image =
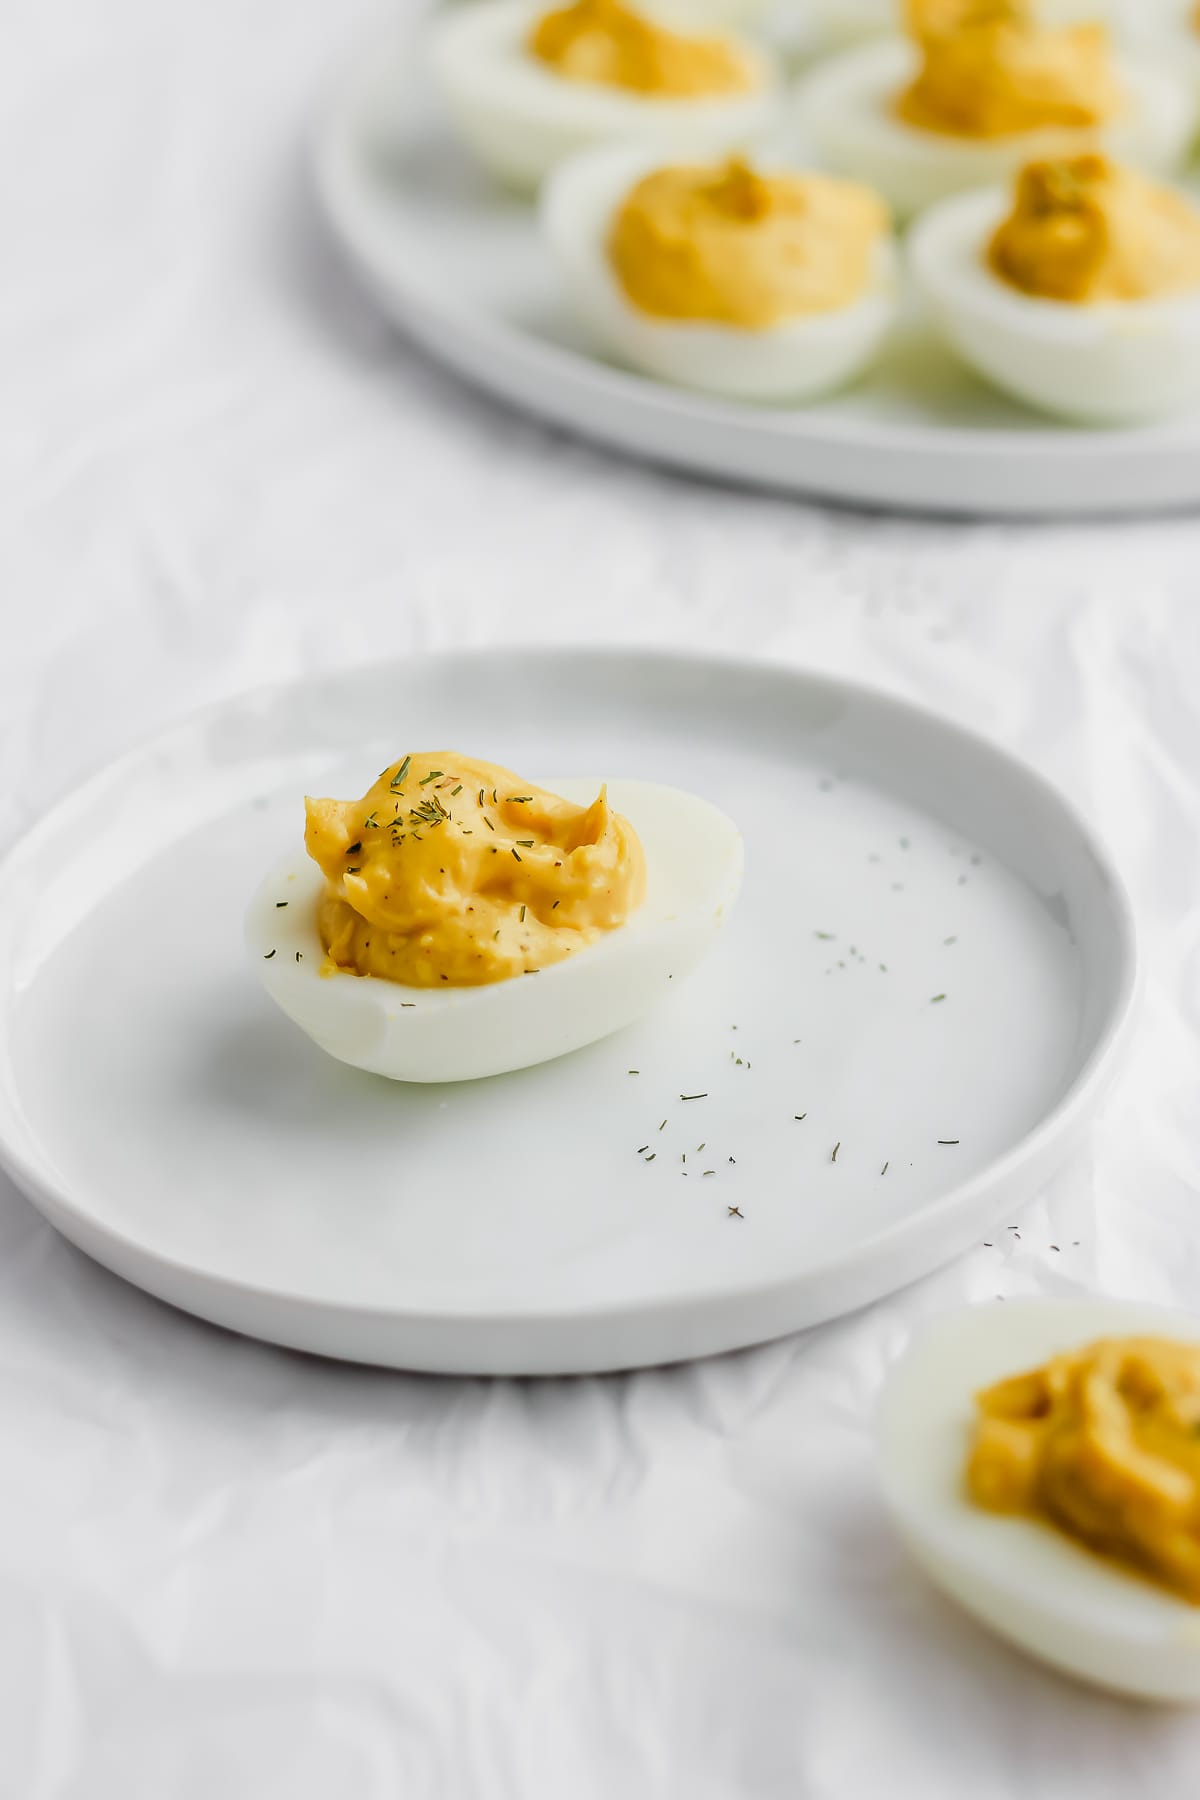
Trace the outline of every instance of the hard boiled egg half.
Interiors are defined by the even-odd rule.
[[[637,184],[657,170],[662,155],[641,147],[612,146],[583,153],[558,169],[542,195],[541,216],[545,239],[559,270],[567,300],[602,352],[659,380],[724,396],[765,402],[804,399],[842,385],[868,365],[895,316],[897,263],[893,238],[881,208],[882,225],[869,248],[864,284],[846,302],[824,310],[800,312],[758,329],[696,317],[670,317],[648,312],[634,302],[616,271],[611,252],[614,223]],[[723,273],[730,279],[749,266],[747,257],[732,247],[724,254]],[[730,178],[720,167],[694,172],[716,183]],[[863,191],[855,188],[852,196],[861,211]]]
[[[998,183],[1028,160],[1070,155],[1097,146],[1116,158],[1152,170],[1170,170],[1185,157],[1195,122],[1195,104],[1186,86],[1161,61],[1115,53],[1114,66],[1125,100],[1119,111],[1107,124],[1084,128],[1059,127],[992,136],[972,136],[919,127],[900,116],[896,104],[917,73],[921,53],[914,44],[895,37],[846,51],[820,64],[801,84],[796,103],[797,126],[804,142],[825,166],[875,187],[903,219],[950,195]]]
[[[1142,1336],[1200,1342],[1200,1319],[1166,1309],[1110,1299],[980,1303],[936,1319],[919,1333],[887,1382],[879,1417],[879,1461],[885,1499],[903,1540],[937,1585],[981,1622],[1032,1656],[1081,1679],[1124,1693],[1161,1701],[1200,1702],[1200,1607],[1092,1552],[1040,1520],[982,1510],[966,1497],[964,1468],[973,1427],[975,1393],[989,1385],[1100,1338]]]
[[[244,931],[252,962],[271,999],[324,1050],[342,1062],[397,1080],[423,1083],[471,1080],[533,1065],[566,1054],[622,1028],[672,995],[712,945],[741,885],[743,839],[734,823],[707,800],[674,788],[638,780],[608,782],[607,803],[633,826],[645,856],[645,896],[628,920],[547,967],[474,986],[406,986],[392,980],[331,967],[318,927],[318,911],[327,885],[322,871],[300,847],[269,872],[249,904]],[[477,834],[512,870],[514,856],[533,869],[541,847],[526,845],[522,824],[505,831],[502,819],[498,832]],[[560,799],[588,808],[603,786],[598,780],[574,778],[545,783]],[[545,899],[543,925],[556,917]]]
[[[620,44],[623,34],[643,34],[649,43],[644,86],[605,79],[571,75],[533,51],[534,34],[555,9],[523,0],[490,0],[447,12],[435,26],[432,39],[433,71],[456,129],[471,151],[497,179],[520,189],[535,188],[556,164],[577,149],[601,142],[636,140],[675,153],[710,155],[758,140],[773,127],[779,112],[780,83],[775,59],[763,48],[742,38],[712,38],[706,25],[689,28],[703,43],[704,61],[723,60],[737,77],[736,85],[684,93],[662,92],[652,82],[653,69],[669,66],[674,50],[690,62],[696,46],[680,26],[637,14],[618,0],[577,0],[589,15],[581,21]]]
[[[988,246],[1013,204],[1010,192],[992,189],[947,200],[917,221],[908,245],[911,270],[945,337],[963,360],[995,386],[1036,409],[1073,420],[1103,424],[1148,420],[1200,404],[1200,281],[1193,290],[1143,298],[1076,302],[1028,294],[1001,277],[989,261]]]

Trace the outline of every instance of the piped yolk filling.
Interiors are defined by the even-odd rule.
[[[884,205],[870,190],[853,182],[818,175],[760,174],[740,159],[715,167],[669,167],[652,172],[634,186],[614,217],[607,246],[610,263],[627,298],[642,312],[662,319],[710,321],[749,330],[764,330],[792,318],[836,310],[856,302],[870,284],[878,245],[888,226]]]
[[[1080,304],[1148,299],[1200,290],[1200,211],[1186,196],[1095,154],[1028,165],[1018,177],[1014,208],[992,236],[987,252],[990,268],[1007,283],[1032,296]]]
[[[1111,56],[1108,35],[1102,25],[1083,24],[1059,28],[1042,28],[1022,0],[910,0],[907,26],[921,53],[917,76],[896,100],[896,112],[905,122],[925,130],[963,138],[985,140],[1049,129],[1087,130],[1105,125],[1121,111],[1124,99]]]
[[[383,772],[362,800],[306,799],[306,848],[326,876],[317,921],[329,972],[347,971],[417,987],[484,985],[544,969],[624,924],[645,898],[646,872],[642,846],[630,822],[611,810],[604,790],[585,808],[533,786],[506,769],[448,752],[409,755]]]
[[[993,1385],[976,1396],[978,1416],[966,1471],[967,1492],[974,1503],[989,1510],[1038,1517],[1099,1552],[1140,1571],[1190,1601],[1200,1604],[1200,1346],[1152,1338],[1106,1339],[1052,1359],[1045,1366]]]
[[[616,0],[577,0],[576,4],[547,14],[538,21],[528,41],[532,54],[567,80],[622,88],[644,96],[671,99],[698,98],[744,92],[756,86],[755,70],[734,43],[719,37],[688,37],[652,22]]]

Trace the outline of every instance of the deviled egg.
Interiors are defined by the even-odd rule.
[[[742,841],[736,825],[707,801],[676,789],[639,781],[561,781],[548,791],[488,763],[446,752],[408,755],[384,771],[361,801],[308,800],[305,847],[273,869],[250,902],[245,934],[256,969],[272,999],[323,1049],[343,1062],[398,1080],[424,1082],[468,1080],[533,1065],[572,1051],[622,1028],[675,990],[710,947],[741,885]]]
[[[901,1535],[933,1581],[977,1618],[1028,1653],[1072,1675],[1119,1691],[1159,1701],[1200,1701],[1200,1319],[1163,1308],[1099,1299],[981,1304],[936,1319],[920,1333],[888,1380],[880,1412],[879,1453],[884,1496]]]
[[[1095,155],[1031,165],[1019,175],[1014,202],[1005,192],[986,191],[946,201],[919,221],[908,246],[913,274],[946,337],[962,359],[998,387],[1040,410],[1079,420],[1109,422],[1154,418],[1200,403],[1200,211],[1187,196]]]
[[[483,164],[500,179],[520,188],[536,187],[553,166],[573,151],[598,142],[635,139],[681,154],[713,155],[758,139],[772,127],[778,115],[779,83],[774,59],[761,46],[725,35],[687,35],[616,0],[579,0],[556,11],[521,0],[496,0],[448,14],[434,29],[433,69],[458,132]]]
[[[801,86],[797,102],[799,129],[826,166],[873,185],[903,217],[954,193],[998,182],[1029,160],[1073,155],[1095,147],[1142,168],[1162,170],[1176,166],[1186,153],[1195,123],[1195,98],[1165,64],[1114,50],[1102,24],[1044,25],[1021,0],[909,0],[910,40],[881,41],[839,55],[818,67]]]
[[[859,372],[872,357],[894,314],[895,252],[886,210],[876,196],[859,185],[822,175],[756,168],[737,158],[720,165],[662,167],[652,151],[618,146],[587,152],[565,164],[547,185],[542,202],[543,229],[573,308],[605,352],[658,379],[722,395],[763,401],[800,399],[833,388]]]

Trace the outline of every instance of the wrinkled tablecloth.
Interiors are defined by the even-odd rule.
[[[225,1335],[143,1296],[85,1260],[0,1180],[0,1794],[7,1800],[641,1799],[1184,1800],[1200,1785],[1200,1718],[1108,1701],[1034,1668],[957,1615],[908,1563],[885,1526],[873,1478],[870,1417],[882,1372],[920,1316],[975,1297],[1101,1290],[1200,1306],[1200,859],[1200,521],[1179,518],[1081,527],[907,522],[705,486],[617,460],[498,410],[399,342],[354,290],[325,243],[306,191],[302,136],[332,64],[379,15],[360,0],[8,0],[0,75],[0,176],[8,260],[0,294],[0,836],[6,841],[73,781],[181,712],[250,684],[405,651],[522,638],[724,646],[850,674],[940,707],[1035,761],[1085,811],[1123,863],[1140,913],[1149,989],[1134,1056],[1086,1151],[1027,1212],[1021,1238],[976,1253],[864,1314],[748,1353],[630,1377],[542,1382],[425,1379],[325,1364]]]

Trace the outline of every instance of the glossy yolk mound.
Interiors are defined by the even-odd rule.
[[[1151,1338],[1104,1340],[1055,1358],[1043,1367],[998,1383],[977,1395],[978,1418],[966,1474],[968,1493],[975,1503],[990,1510],[1039,1516],[1097,1551],[1127,1563],[1191,1601],[1200,1603],[1200,1346]]]
[[[692,98],[744,91],[756,85],[755,71],[733,43],[717,37],[687,37],[652,23],[615,0],[577,0],[576,4],[544,16],[535,27],[528,42],[532,53],[568,80],[605,84],[660,98]]]
[[[361,801],[306,799],[306,848],[327,878],[317,920],[329,971],[342,970],[421,987],[482,985],[543,969],[624,923],[645,897],[645,862],[640,842],[628,821],[610,811],[604,791],[585,809],[532,786],[505,769],[448,752],[412,754],[385,771]]]
[[[793,317],[838,309],[857,301],[869,284],[875,250],[889,223],[882,203],[870,190],[855,183],[822,176],[762,175],[735,159],[722,167],[670,167],[646,175],[628,194],[611,226],[607,253],[626,296],[639,310],[662,319],[711,321],[750,330],[765,329]]]
[[[1076,303],[1145,299],[1200,289],[1200,211],[1184,195],[1094,155],[1030,164],[1019,175],[1013,212],[994,233],[988,248],[989,265],[1002,279],[1029,295]]]
[[[967,138],[989,139],[1054,128],[1086,129],[1103,125],[1119,112],[1124,100],[1112,63],[1105,27],[1087,24],[1055,29],[1039,27],[1029,7],[1014,0],[910,0],[907,23],[920,51],[920,66],[914,81],[897,99],[899,117],[919,128]]]

